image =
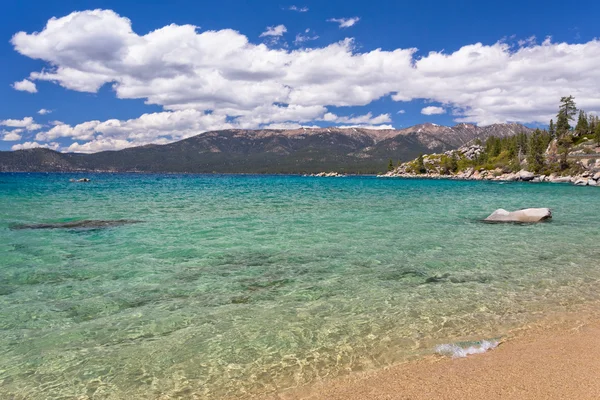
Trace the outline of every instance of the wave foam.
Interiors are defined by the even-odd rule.
[[[464,358],[472,354],[480,354],[495,348],[499,345],[499,341],[489,341],[483,340],[477,345],[472,346],[465,348],[455,344],[444,344],[436,346],[435,351],[439,354],[449,356],[453,358]]]

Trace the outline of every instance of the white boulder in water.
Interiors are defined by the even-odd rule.
[[[503,209],[499,209],[494,212],[483,221],[487,222],[509,222],[532,223],[543,221],[552,218],[552,214],[550,208],[530,208],[526,209],[510,212]]]
[[[524,170],[522,170],[518,172],[518,174],[519,178],[523,181],[530,181],[534,179],[535,178],[535,174],[531,172]]]

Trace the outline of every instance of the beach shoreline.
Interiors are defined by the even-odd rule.
[[[537,321],[511,331],[500,343],[498,347],[483,354],[470,355],[466,358],[451,358],[438,355],[430,355],[418,360],[407,362],[376,370],[351,374],[329,380],[324,380],[305,387],[290,389],[264,397],[263,400],[334,400],[469,399],[600,399],[600,383],[596,377],[600,367],[600,305],[595,303],[593,309],[578,310],[545,317]]]

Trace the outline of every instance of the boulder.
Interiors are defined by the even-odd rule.
[[[510,173],[502,176],[502,180],[507,181],[514,181],[518,180],[519,176],[518,174]]]
[[[600,172],[596,172],[593,176],[592,179],[596,180],[596,181],[600,180]]]
[[[572,179],[571,176],[567,176],[563,177],[556,176],[552,177],[551,175],[550,180],[550,182],[555,183],[570,183]]]
[[[524,209],[511,212],[503,209],[498,209],[485,219],[484,222],[495,223],[507,222],[520,223],[534,223],[543,221],[552,218],[552,214],[550,208],[530,208],[528,209]]]
[[[577,178],[574,182],[575,185],[582,186],[586,186],[588,183],[588,179],[584,178]]]
[[[519,171],[518,174],[520,180],[525,181],[530,181],[534,179],[535,178],[535,174],[531,172],[527,171],[523,169],[524,170]]]
[[[598,184],[599,183],[595,180],[591,179],[589,179],[587,185],[590,186],[597,186]]]

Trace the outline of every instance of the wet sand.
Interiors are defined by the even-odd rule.
[[[600,318],[596,315],[569,314],[549,321],[544,321],[513,332],[499,347],[484,354],[472,355],[467,358],[453,359],[436,356],[367,373],[356,374],[326,382],[320,382],[309,388],[291,390],[269,397],[269,399],[286,400],[304,399],[323,400],[470,399],[537,399],[600,399]]]

